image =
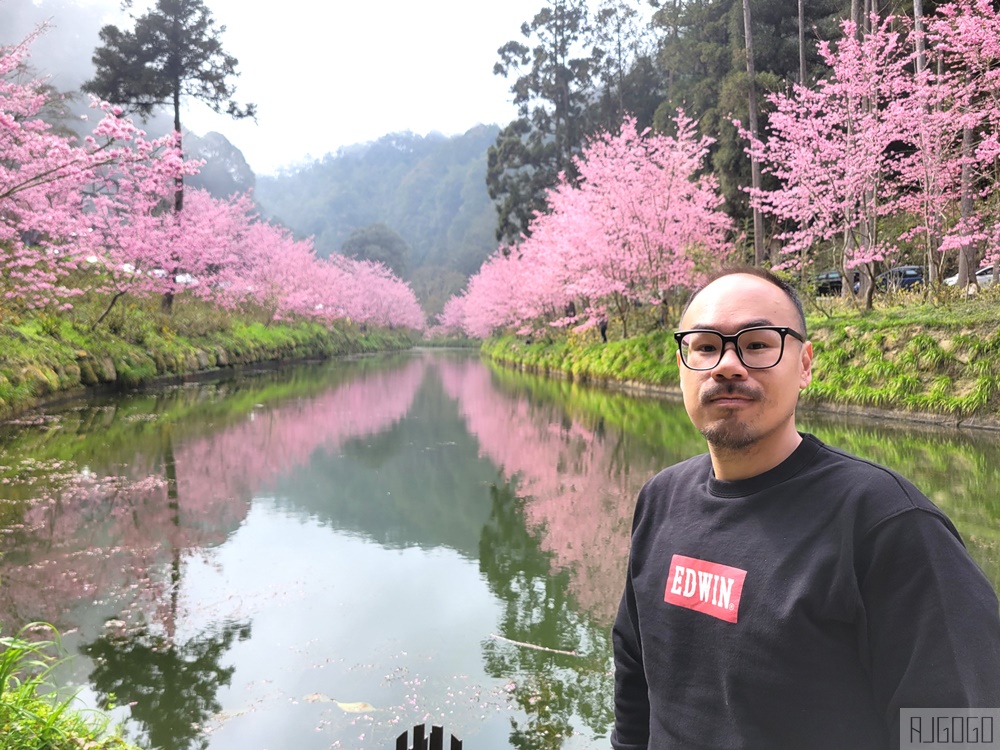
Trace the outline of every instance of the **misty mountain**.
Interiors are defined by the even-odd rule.
[[[312,237],[318,254],[324,258],[334,253],[382,261],[397,270],[410,284],[428,316],[440,313],[446,300],[463,289],[468,278],[497,247],[495,236],[496,214],[485,184],[487,149],[497,140],[498,126],[478,126],[459,136],[447,137],[435,132],[424,137],[408,132],[391,134],[369,143],[345,147],[309,165],[258,178],[255,198],[264,216],[291,229],[298,238]]]
[[[183,145],[186,158],[205,160],[198,174],[185,178],[185,183],[191,187],[204,189],[214,197],[223,199],[254,189],[256,182],[256,177],[240,150],[220,133],[212,132],[199,136],[185,131]]]
[[[276,176],[259,176],[255,196],[265,215],[289,227],[298,237],[313,236],[318,255],[325,257],[340,251],[353,232],[380,223],[400,234],[410,248],[408,268],[437,267],[470,276],[496,247],[494,234],[495,212],[485,186],[486,154],[498,134],[497,126],[478,126],[459,136],[447,137],[435,132],[424,137],[409,132],[390,134],[370,143],[346,147],[311,164]]]

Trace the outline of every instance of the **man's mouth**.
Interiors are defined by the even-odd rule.
[[[732,384],[727,386],[716,388],[704,393],[702,399],[703,403],[709,403],[718,405],[722,405],[744,403],[757,400],[758,394],[751,389]]]

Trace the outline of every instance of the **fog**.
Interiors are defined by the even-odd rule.
[[[106,2],[81,4],[63,0],[0,0],[0,45],[7,46],[17,44],[38,27],[45,26],[42,34],[30,45],[27,63],[33,74],[44,78],[60,92],[72,95],[68,102],[69,108],[76,115],[90,114],[89,97],[79,92],[80,86],[94,74],[91,58],[99,42],[99,30],[108,23],[123,24],[123,17],[115,4]],[[153,136],[163,135],[172,127],[172,117],[164,112],[150,118],[143,126]],[[87,128],[73,127],[82,135]]]

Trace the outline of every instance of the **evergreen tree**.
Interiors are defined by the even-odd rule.
[[[399,277],[406,279],[409,265],[410,248],[404,239],[395,231],[385,223],[379,222],[362,228],[356,229],[343,244],[341,253],[356,260],[367,260],[383,264]]]
[[[171,106],[174,114],[174,129],[179,136],[181,132],[180,103],[182,97],[189,96],[200,100],[217,112],[224,112],[237,119],[255,116],[255,104],[240,105],[232,99],[236,89],[229,80],[237,75],[237,60],[223,50],[220,38],[225,30],[224,26],[217,27],[210,11],[201,0],[157,0],[156,5],[140,17],[134,17],[134,30],[123,30],[109,24],[100,31],[101,46],[96,49],[93,58],[96,69],[95,77],[83,85],[83,90],[110,102],[131,109],[145,118],[160,106]],[[178,182],[175,194],[175,209],[179,211],[183,205],[183,182]]]
[[[591,18],[587,11],[593,3],[565,0],[547,0],[547,5],[520,32],[534,47],[514,40],[499,49],[500,60],[493,69],[497,75],[518,76],[510,88],[520,116],[502,130],[488,155],[487,185],[498,215],[496,239],[513,243],[528,235],[534,215],[546,212],[545,194],[557,184],[561,172],[574,178],[575,161],[588,138],[599,132],[617,131],[626,116],[633,116],[641,129],[652,126],[655,110],[667,95],[664,72],[659,65],[642,0],[602,0]]]
[[[737,0],[657,0],[652,24],[659,33],[658,61],[665,72],[666,95],[654,117],[655,129],[669,132],[678,109],[698,120],[702,133],[715,139],[710,164],[718,179],[730,215],[739,220],[749,220],[750,210],[745,190],[751,183],[750,161],[745,152],[746,144],[731,121],[734,117],[748,123],[749,88],[742,3]],[[783,90],[800,78],[799,18],[789,0],[753,0],[753,30],[755,83],[762,95]],[[815,0],[805,7],[805,59],[812,78],[822,75],[824,69],[817,50],[817,42],[839,36],[839,20],[847,14],[847,0]],[[760,132],[767,132],[767,111],[760,112]]]
[[[502,130],[487,156],[487,185],[498,212],[497,239],[515,243],[527,231],[534,213],[545,210],[545,192],[557,183],[559,173],[573,174],[573,156],[579,149],[586,131],[584,119],[588,103],[594,59],[581,51],[590,31],[586,0],[547,0],[546,6],[520,28],[522,36],[533,43],[531,47],[519,41],[510,41],[498,50],[500,60],[494,67],[494,74],[506,76],[518,75],[511,88],[520,117]]]

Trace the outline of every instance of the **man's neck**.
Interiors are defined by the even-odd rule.
[[[709,445],[709,450],[716,479],[726,481],[735,481],[755,477],[779,465],[791,455],[802,441],[802,437],[793,426],[791,430],[768,436],[745,448],[732,450]]]

